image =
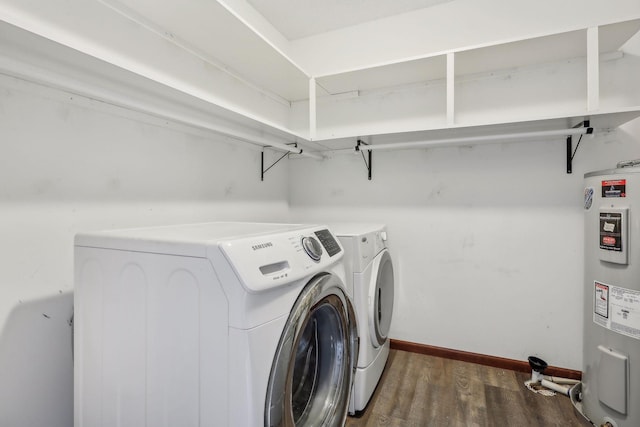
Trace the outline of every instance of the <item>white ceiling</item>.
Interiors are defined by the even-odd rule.
[[[293,40],[346,27],[444,3],[453,0],[246,0],[288,40]]]

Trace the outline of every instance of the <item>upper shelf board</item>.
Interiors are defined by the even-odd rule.
[[[106,4],[131,20],[163,35],[169,40],[216,65],[224,68],[231,73],[257,87],[272,93],[288,101],[308,99],[309,77],[287,58],[261,37],[249,28],[217,1],[205,0],[175,1],[139,0],[101,0]]]
[[[570,59],[587,57],[587,43],[586,29],[508,43],[460,52],[456,56],[456,75],[467,75],[507,69],[557,62]],[[640,20],[635,20],[599,27],[599,50],[600,54],[616,51],[628,40],[640,30]]]
[[[421,59],[360,70],[324,77],[317,79],[318,85],[332,95],[354,91],[361,91],[374,90],[382,88],[391,88],[416,83],[443,79],[446,75],[446,56],[440,55]]]
[[[455,55],[454,64],[455,76],[464,76],[500,70],[505,70],[578,58],[586,56],[587,48],[586,29],[568,32],[467,50],[452,51]],[[409,60],[341,73],[317,78],[317,84],[332,94],[355,91],[370,90],[414,84],[446,78],[446,52],[433,56]],[[599,53],[606,53],[618,50],[624,43],[640,30],[640,19],[602,26],[599,29]]]
[[[191,0],[187,2],[172,0],[159,2],[155,0],[100,0],[129,19],[164,36],[167,40],[223,69],[259,89],[288,101],[305,100],[309,98],[309,76],[273,45],[230,12],[221,2],[209,0]],[[586,29],[506,43],[491,46],[455,51],[455,75],[460,76],[545,63],[586,56]],[[446,75],[446,51],[435,55],[413,58],[333,75],[317,77],[318,95],[333,94],[390,88],[444,79]],[[640,29],[640,19],[601,26],[599,49],[601,53],[615,51]]]

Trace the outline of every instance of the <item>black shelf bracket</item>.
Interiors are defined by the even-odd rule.
[[[286,157],[287,157],[291,154],[295,154],[297,153],[289,152],[285,153],[269,166],[265,169],[264,149],[270,147],[268,146],[264,146],[261,153],[261,181],[264,181],[264,177],[267,171],[268,171],[272,168],[279,162]],[[297,148],[297,143],[290,143],[286,145],[292,145]]]
[[[368,161],[366,160],[364,152],[360,148],[361,145],[370,145],[358,139],[357,142],[357,146],[356,144],[355,150],[360,152],[368,172],[368,180],[372,180],[372,150],[364,150],[368,152]]]
[[[577,151],[581,141],[584,134],[582,134],[579,139],[574,150],[573,145],[573,139],[572,135],[567,136],[566,143],[566,174],[572,174],[572,168],[573,160]],[[586,128],[586,134],[593,134],[593,129],[590,125],[590,120],[585,120],[580,123],[572,127],[574,128],[578,128],[582,127]]]

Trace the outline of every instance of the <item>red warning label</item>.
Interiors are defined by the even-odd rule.
[[[617,180],[607,180],[601,181],[601,196],[604,198],[615,198],[626,197],[626,179],[621,179]]]
[[[594,281],[595,290],[594,297],[594,312],[604,318],[609,318],[609,286],[605,284]]]

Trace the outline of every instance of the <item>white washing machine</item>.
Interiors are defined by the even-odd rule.
[[[347,287],[351,288],[355,307],[360,343],[360,347],[353,390],[348,413],[353,414],[364,409],[371,397],[383,373],[389,353],[389,343],[388,336],[393,312],[394,292],[394,274],[392,261],[386,246],[386,226],[377,224],[332,224],[331,229],[339,239],[345,251],[344,261],[347,280]]]
[[[75,237],[75,398],[74,423],[76,427],[113,426],[202,426],[342,426],[346,419],[357,353],[355,314],[344,284],[343,249],[332,233],[324,226],[233,223],[208,223],[81,234]]]

